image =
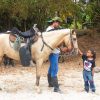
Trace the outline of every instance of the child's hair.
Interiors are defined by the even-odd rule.
[[[96,53],[94,49],[90,49],[90,50],[93,55],[93,58],[95,61],[96,57]]]

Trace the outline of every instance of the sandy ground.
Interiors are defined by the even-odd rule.
[[[50,99],[55,100],[99,100],[100,98],[100,73],[95,73],[94,79],[95,81],[96,89],[96,93],[90,93],[92,92],[86,93],[84,90],[84,85],[82,75],[82,62],[80,61],[72,63],[74,61],[69,61],[67,62],[61,63],[60,62],[59,67],[60,65],[59,70],[58,76],[60,87],[63,93],[61,94],[53,92],[53,88],[49,88],[48,86],[47,79],[47,71],[49,63],[47,63],[43,65],[42,74],[40,82],[41,93],[39,94],[36,92],[35,87],[35,67],[20,67],[18,64],[16,67],[12,67],[4,68],[3,65],[0,69],[0,88],[3,90],[0,90],[0,100],[52,100]],[[75,67],[72,67],[73,66]]]

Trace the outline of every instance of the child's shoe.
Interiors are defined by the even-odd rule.
[[[94,90],[93,88],[92,93],[95,93],[95,89]]]
[[[90,90],[85,88],[85,90],[88,94],[89,91]]]

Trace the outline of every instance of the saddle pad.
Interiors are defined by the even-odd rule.
[[[24,46],[20,48],[19,53],[21,64],[24,66],[29,66],[30,65],[31,55],[29,50]]]

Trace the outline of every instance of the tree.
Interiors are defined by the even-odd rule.
[[[82,24],[85,20],[86,16],[83,15],[88,15],[87,19],[88,18],[89,18],[91,22],[95,22],[98,18],[99,21],[100,17],[100,5],[99,0],[91,0],[86,6],[86,3],[82,2],[84,0],[80,0],[80,2],[74,3],[73,0],[0,0],[0,31],[6,30],[13,27],[17,27],[23,31],[28,29],[33,26],[34,23],[37,23],[40,30],[44,31],[44,30],[47,26],[47,22],[46,24],[47,19],[51,18],[55,16],[55,12],[57,12],[58,16],[62,18],[64,20],[68,19],[66,18],[71,18],[73,22],[73,18],[74,19],[75,23],[74,25],[76,29],[77,27],[77,23],[78,23]],[[65,22],[65,26],[67,26],[66,24]],[[68,26],[70,26],[69,24]]]

